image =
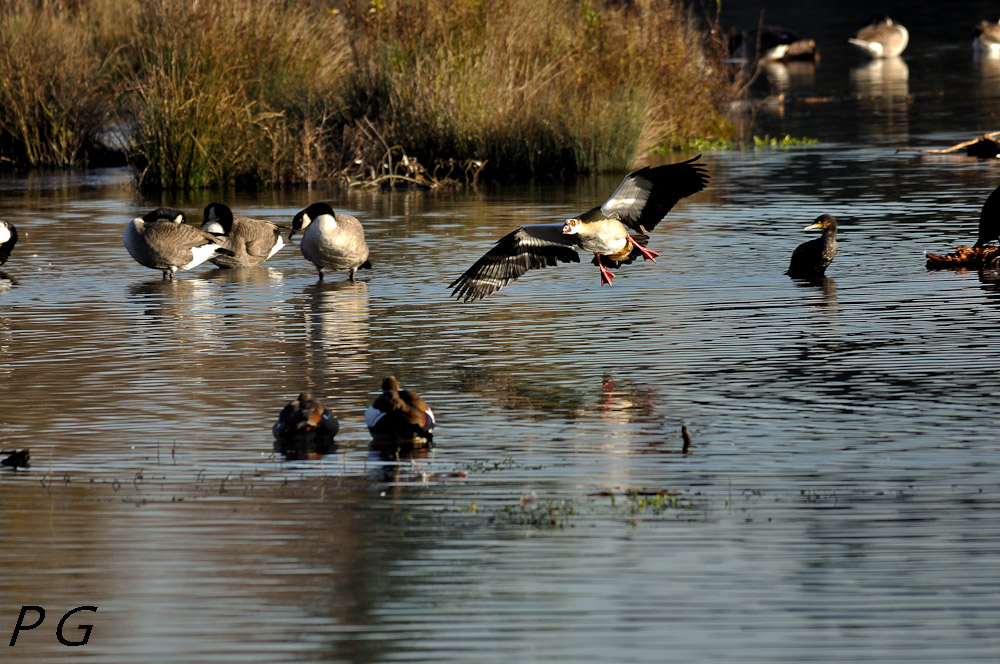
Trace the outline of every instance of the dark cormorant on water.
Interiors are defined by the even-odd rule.
[[[802,230],[823,229],[822,237],[805,242],[798,246],[793,253],[787,274],[791,277],[805,279],[816,279],[824,276],[825,271],[832,261],[837,251],[837,243],[836,239],[837,225],[835,218],[828,214],[822,214],[813,223]]]

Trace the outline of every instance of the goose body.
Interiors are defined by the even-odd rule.
[[[339,432],[339,422],[329,409],[325,408],[319,400],[313,399],[309,393],[301,393],[297,398],[291,401],[282,409],[277,420],[272,427],[273,436],[279,441],[304,441],[310,438],[321,437],[332,438]]]
[[[300,250],[303,256],[315,265],[322,281],[326,270],[348,271],[350,280],[354,280],[357,269],[370,269],[369,252],[365,239],[364,229],[358,219],[350,215],[336,213],[328,203],[315,203],[294,215],[289,241],[297,232],[301,233]]]
[[[860,29],[848,42],[865,51],[870,56],[876,58],[887,58],[899,56],[905,49],[908,43],[908,30],[901,24],[895,22],[890,18],[886,17],[879,19],[875,19],[868,25]]]
[[[16,227],[10,222],[0,220],[0,265],[5,264],[9,258],[10,254],[18,239]]]
[[[217,236],[220,244],[225,248],[231,251],[234,255],[217,254],[209,258],[210,262],[220,267],[251,267],[259,265],[271,257],[285,245],[279,227],[273,223],[241,216],[236,218],[228,206],[218,203],[211,203],[204,208],[202,230]]]
[[[202,263],[217,253],[233,253],[225,249],[214,236],[185,224],[183,214],[172,208],[159,208],[141,217],[137,217],[127,224],[123,236],[123,242],[129,254],[141,265],[163,271],[163,279],[172,279],[176,271],[190,269]]]
[[[993,22],[984,20],[980,22],[974,42],[974,46],[984,53],[992,57],[1000,57],[1000,22]]]
[[[595,254],[592,262],[601,270],[601,285],[611,285],[614,275],[609,269],[630,263],[639,256],[654,261],[659,254],[646,248],[648,234],[680,199],[691,195],[705,188],[709,179],[702,166],[694,163],[700,156],[686,161],[657,167],[646,167],[627,175],[610,198],[601,205],[563,223],[524,225],[500,239],[497,244],[450,285],[453,295],[466,302],[484,298],[508,285],[530,270],[570,262],[581,262],[577,251],[581,249]]]
[[[792,254],[789,268],[786,274],[794,278],[807,279],[817,279],[822,277],[836,255],[837,249],[837,243],[836,239],[837,225],[835,218],[827,213],[817,218],[814,223],[807,226],[802,230],[823,229],[822,237],[799,244]]]
[[[397,379],[393,375],[383,378],[382,393],[365,412],[365,420],[375,443],[395,443],[420,444],[432,442],[432,434],[435,424],[433,413],[420,396],[410,390],[401,390]]]

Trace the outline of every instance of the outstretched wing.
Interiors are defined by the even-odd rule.
[[[452,295],[466,302],[484,298],[513,282],[529,270],[556,265],[560,262],[580,262],[575,236],[562,234],[563,223],[525,225],[501,238],[493,248],[477,261],[461,276],[448,286],[453,289]]]
[[[701,154],[687,161],[655,167],[646,167],[632,173],[626,177],[608,200],[601,205],[600,211],[608,218],[616,218],[633,230],[643,233],[651,231],[676,204],[681,199],[704,189],[708,182],[708,176],[703,166],[694,164]]]

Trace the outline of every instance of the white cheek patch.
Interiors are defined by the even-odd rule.
[[[224,234],[224,230],[220,223],[215,221],[205,224],[202,228],[203,231],[215,234]]]
[[[8,228],[4,225],[5,226],[0,226],[0,244],[7,242],[11,238],[11,234]]]

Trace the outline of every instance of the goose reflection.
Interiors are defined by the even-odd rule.
[[[147,281],[135,283],[128,287],[129,296],[142,306],[142,316],[137,322],[146,324],[150,331],[175,338],[175,330],[184,330],[184,345],[195,344],[202,351],[214,346],[219,334],[217,326],[219,316],[216,301],[217,289],[205,279],[200,278]]]
[[[4,271],[0,270],[0,294],[9,290],[14,286],[17,286],[19,282],[11,275]]]
[[[778,94],[787,94],[812,89],[815,85],[816,63],[809,61],[780,61],[763,64],[761,69],[768,82],[771,89]]]
[[[908,134],[908,110],[909,102],[908,79],[908,65],[899,57],[873,59],[860,66],[852,68],[850,74],[851,89],[859,101],[860,109],[875,116],[883,118],[883,122],[871,123],[862,123],[862,138],[884,141]],[[868,135],[864,135],[867,129]]]
[[[214,282],[237,283],[262,283],[271,281],[276,282],[283,280],[285,275],[280,271],[270,266],[263,266],[259,267],[238,267],[209,271],[203,277]]]
[[[370,374],[370,307],[367,281],[317,281],[306,286],[303,292],[307,298],[302,313],[305,320],[305,327],[307,352],[304,360],[305,366],[312,366],[326,375],[336,374],[341,377],[355,377]]]

